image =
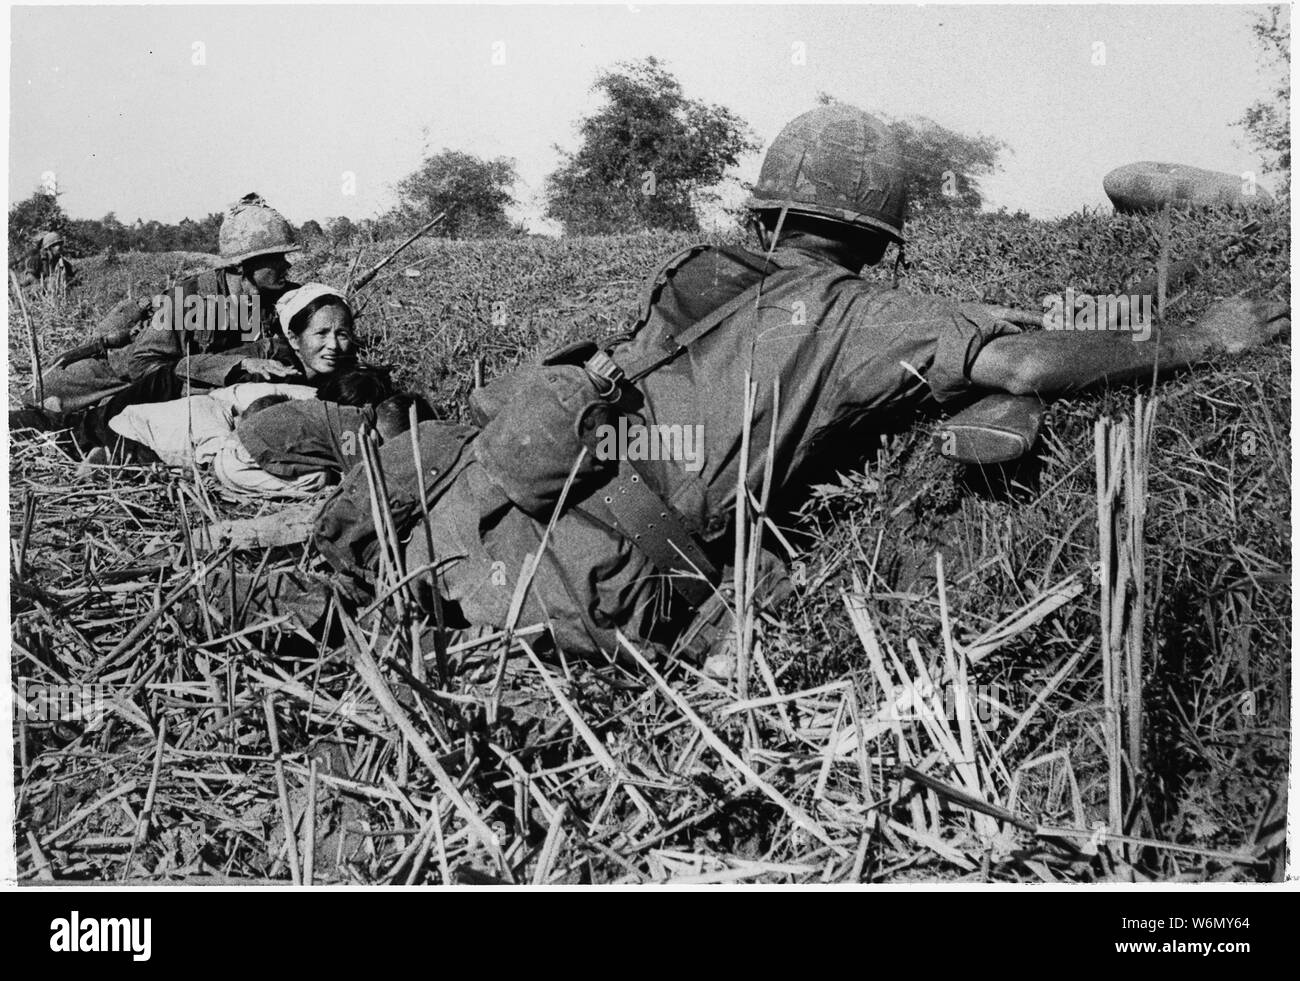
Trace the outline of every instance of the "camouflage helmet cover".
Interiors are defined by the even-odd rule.
[[[817,215],[883,232],[902,244],[906,205],[907,168],[899,143],[882,121],[857,108],[835,103],[801,114],[785,126],[769,147],[747,207],[752,210],[785,209],[798,213]]]
[[[47,249],[56,244],[62,244],[64,240],[63,236],[54,230],[43,234],[40,238],[40,248]]]
[[[288,222],[279,212],[272,208],[254,192],[247,194],[229,208],[219,230],[219,252],[223,265],[234,266],[257,256],[297,251],[299,247]]]

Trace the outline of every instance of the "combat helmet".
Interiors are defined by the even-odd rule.
[[[257,256],[295,251],[300,250],[288,221],[277,211],[269,206],[256,192],[245,195],[228,209],[219,231],[219,252],[223,266],[235,266]]]
[[[785,209],[794,213],[817,215],[882,232],[902,245],[906,205],[907,168],[900,144],[883,122],[858,108],[833,103],[799,115],[782,129],[766,153],[758,180],[746,205],[751,210]]]

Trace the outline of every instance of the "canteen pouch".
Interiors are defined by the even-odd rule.
[[[525,380],[524,373],[535,369],[523,368],[511,372],[472,392],[469,398],[470,417],[473,424],[482,428],[498,415],[503,408],[517,397],[518,390]],[[540,363],[541,367],[551,367],[565,365],[580,367],[600,350],[593,341],[580,341],[560,348],[545,356]]]
[[[587,450],[569,494],[569,502],[579,501],[594,487],[602,485],[617,471],[619,461],[598,459],[597,450],[601,427],[614,424],[616,409],[598,397],[583,368],[565,364],[520,369],[479,392],[490,393],[483,405],[492,411],[473,452],[488,475],[514,505],[536,519],[547,521],[583,449]]]

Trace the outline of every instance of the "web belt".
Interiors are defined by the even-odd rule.
[[[604,488],[603,498],[619,529],[672,584],[678,593],[693,607],[697,608],[710,598],[718,579],[718,572],[675,508],[661,497],[630,462],[622,461],[618,476]]]

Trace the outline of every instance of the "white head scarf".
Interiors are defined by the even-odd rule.
[[[276,310],[282,330],[288,332],[292,318],[321,296],[337,296],[345,305],[350,307],[343,293],[336,289],[322,283],[315,282],[306,284],[298,288],[285,292],[276,303]]]

